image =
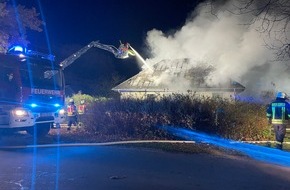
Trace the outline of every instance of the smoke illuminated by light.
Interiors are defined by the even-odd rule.
[[[229,10],[233,10],[232,1],[221,1],[225,4],[220,5],[213,14],[211,7],[202,4],[196,8],[190,16],[185,21],[183,26],[174,30],[162,31],[155,29],[147,32],[146,42],[150,51],[151,57],[145,61],[151,65],[167,59],[179,59],[188,58],[196,62],[203,62],[212,65],[216,70],[210,77],[209,83],[213,82],[217,83],[226,78],[232,78],[246,87],[244,94],[254,96],[259,94],[263,91],[283,91],[290,92],[290,76],[287,69],[290,63],[286,61],[275,61],[275,55],[273,51],[265,46],[265,41],[273,40],[268,44],[274,44],[275,39],[271,39],[264,33],[258,32],[257,28],[261,27],[261,22],[257,21],[253,24],[249,24],[253,17],[251,14],[231,14]],[[279,28],[273,28],[273,31],[278,31]]]
[[[290,153],[277,149],[250,144],[221,138],[217,136],[209,135],[204,133],[176,127],[168,126],[162,126],[161,129],[165,130],[169,133],[184,139],[198,142],[207,143],[221,147],[238,151],[255,159],[258,160],[279,165],[290,167]]]

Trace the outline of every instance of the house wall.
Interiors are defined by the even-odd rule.
[[[169,96],[174,94],[178,94],[191,95],[195,97],[204,98],[206,97],[210,98],[215,97],[219,97],[223,99],[234,100],[235,98],[235,93],[233,92],[188,92],[184,93],[178,92],[122,92],[120,93],[121,99],[138,99],[142,100],[150,98],[158,99],[157,100],[162,98],[163,97]]]

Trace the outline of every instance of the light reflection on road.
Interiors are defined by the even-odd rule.
[[[238,151],[243,153],[251,157],[252,158],[270,163],[276,164],[284,166],[290,167],[290,152],[280,150],[268,147],[265,147],[257,145],[240,142],[226,139],[218,137],[218,136],[209,135],[204,133],[176,127],[170,126],[162,126],[161,128],[172,134],[182,138],[188,140],[199,142],[207,143],[225,148],[226,148]]]

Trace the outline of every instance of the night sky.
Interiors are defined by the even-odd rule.
[[[32,32],[28,33],[28,39],[31,43],[29,47],[36,50],[46,52],[50,50],[56,57],[56,61],[61,61],[89,43],[97,40],[104,44],[119,46],[119,39],[123,42],[129,42],[133,48],[137,50],[145,60],[148,55],[145,42],[147,32],[155,28],[164,32],[169,33],[180,28],[185,23],[186,19],[198,2],[197,0],[140,0],[60,0],[40,0],[42,9],[40,9],[36,0],[23,0],[18,2],[29,7],[34,6],[38,11],[43,13],[46,24],[47,35],[49,39],[49,46],[46,42],[46,37],[45,32],[39,33]],[[80,90],[90,94],[92,89],[78,89],[80,85],[75,82],[81,80],[85,83],[93,82],[97,83],[101,80],[109,80],[112,73],[116,74],[122,78],[126,79],[138,73],[140,71],[133,57],[128,60],[116,60],[112,54],[101,49],[93,48],[65,70],[67,84],[78,86],[74,90]]]

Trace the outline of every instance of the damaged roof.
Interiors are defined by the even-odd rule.
[[[225,79],[223,84],[220,83],[216,84],[209,84],[210,80],[209,76],[215,70],[213,66],[205,66],[201,64],[192,64],[189,59],[178,59],[174,60],[163,60],[157,63],[150,69],[148,68],[143,70],[136,75],[123,82],[112,89],[112,90],[120,92],[124,92],[149,91],[173,91],[171,92],[180,91],[234,91],[237,93],[244,91],[245,87],[239,83],[233,80],[229,79]]]

